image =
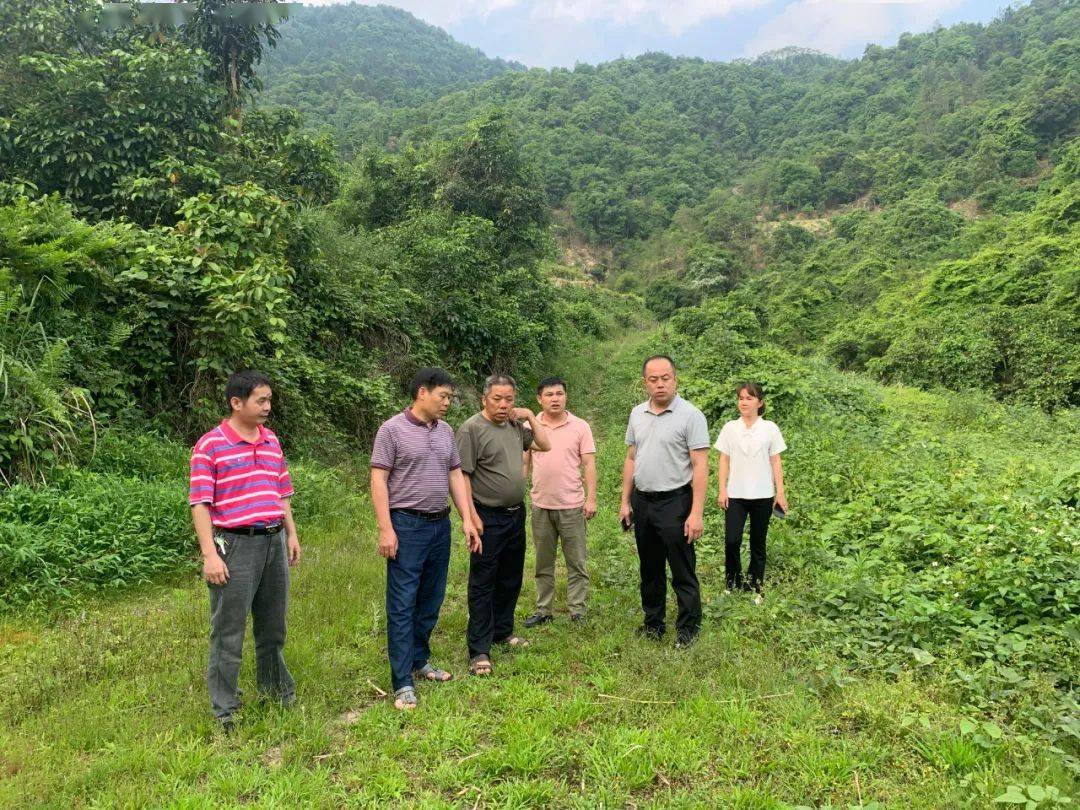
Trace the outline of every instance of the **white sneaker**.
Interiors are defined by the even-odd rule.
[[[761,605],[763,602],[763,597],[760,593],[756,593],[753,598],[753,603],[756,605]]]

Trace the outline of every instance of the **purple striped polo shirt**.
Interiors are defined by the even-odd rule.
[[[448,506],[449,472],[461,466],[452,428],[445,421],[437,420],[431,424],[425,423],[414,416],[409,408],[382,423],[376,435],[371,456],[371,467],[389,470],[388,483],[390,509],[406,508],[429,512],[439,512]]]

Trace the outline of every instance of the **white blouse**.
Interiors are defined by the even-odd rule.
[[[741,418],[727,422],[721,430],[714,446],[715,449],[728,456],[730,460],[727,493],[729,497],[753,499],[772,498],[776,493],[771,464],[771,456],[781,454],[787,447],[779,429],[774,422],[760,417],[748,428]]]

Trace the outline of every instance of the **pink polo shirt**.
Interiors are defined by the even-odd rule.
[[[259,439],[253,443],[240,437],[225,419],[221,424],[201,437],[194,447],[190,463],[189,504],[194,505],[204,503],[209,505],[213,526],[220,528],[233,528],[281,523],[284,515],[283,499],[291,497],[294,491],[281,447],[274,432],[263,426],[259,425]]]
[[[532,477],[531,500],[533,505],[545,509],[568,509],[581,507],[586,502],[581,472],[582,456],[586,454],[594,454],[596,450],[590,426],[586,421],[566,412],[567,419],[558,425],[550,425],[544,420],[545,414],[540,413],[539,420],[546,428],[551,444],[551,450],[544,452],[532,452]]]

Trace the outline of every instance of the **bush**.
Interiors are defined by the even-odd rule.
[[[200,564],[187,499],[187,464],[190,448],[159,436],[111,431],[102,436],[97,453],[85,468],[59,470],[47,486],[16,485],[0,490],[0,613],[14,609],[43,609],[68,604],[88,594],[137,586],[177,571],[194,571]],[[341,512],[355,494],[339,472],[320,465],[289,460],[295,487],[294,514],[300,524],[329,520]]]
[[[804,576],[788,581],[798,592],[779,595],[783,610],[794,611],[806,647],[832,651],[853,669],[897,674],[912,672],[948,683],[973,709],[1011,720],[1066,752],[1066,763],[1077,763],[1076,702],[1071,690],[1080,669],[1080,648],[1075,643],[1080,626],[1080,579],[1076,578],[1077,412],[1050,417],[1030,405],[1006,408],[985,396],[885,388],[773,347],[752,344],[759,327],[750,318],[739,326],[731,301],[711,301],[708,305],[681,311],[671,323],[682,392],[705,412],[714,430],[736,416],[735,383],[747,379],[764,383],[769,418],[777,420],[790,447],[784,458],[791,517],[770,533],[772,571],[797,568]],[[959,321],[907,349],[909,361],[926,352],[940,373],[968,379],[959,342],[934,351],[938,342],[982,334],[979,325],[966,332]],[[1018,313],[1021,322],[1031,322],[1030,313]],[[705,545],[701,554],[721,553]]]

